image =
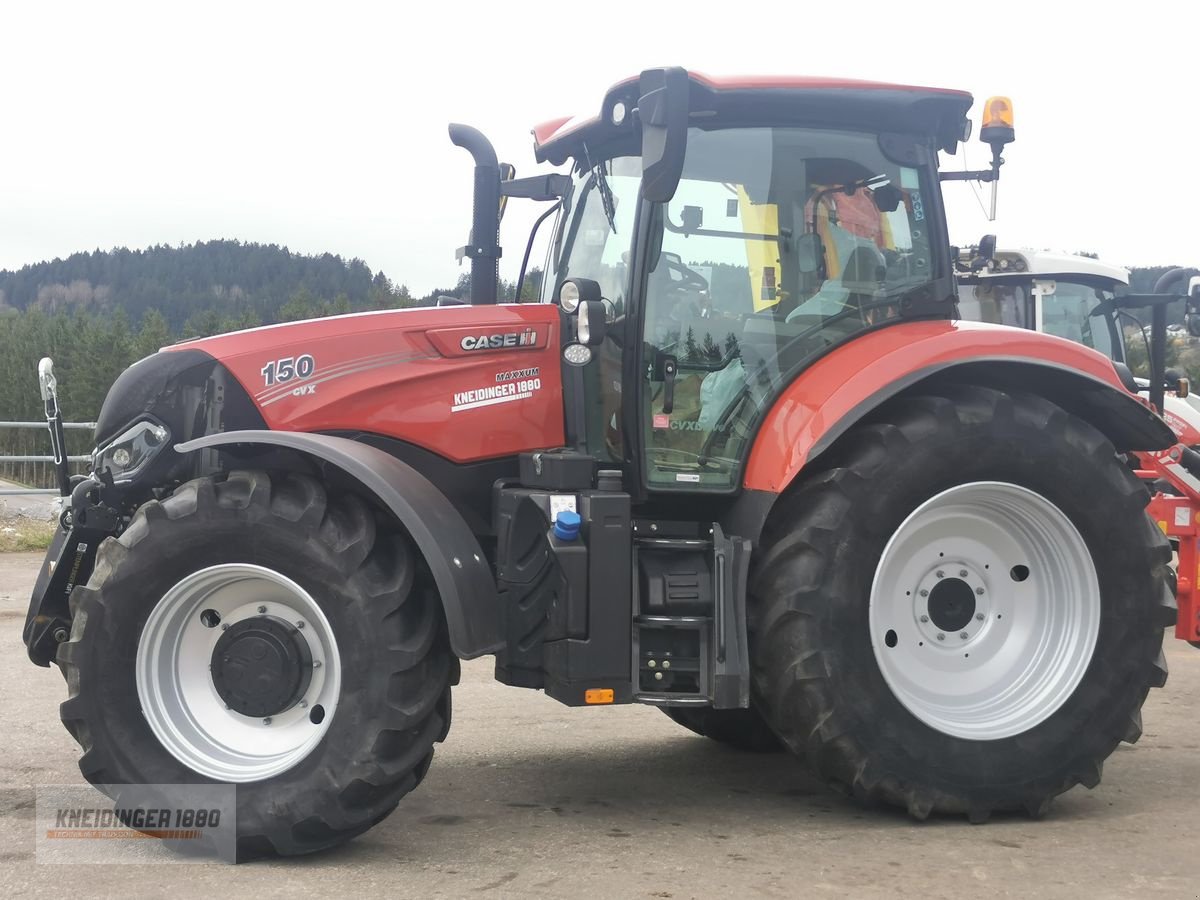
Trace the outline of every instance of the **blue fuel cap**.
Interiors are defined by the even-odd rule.
[[[558,511],[553,527],[554,535],[561,540],[570,541],[577,539],[581,525],[581,518],[578,513],[567,510]]]

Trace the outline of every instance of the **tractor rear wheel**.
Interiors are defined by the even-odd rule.
[[[718,710],[707,707],[681,707],[661,707],[662,711],[675,722],[695,733],[743,751],[763,753],[782,751],[784,747],[755,708]]]
[[[993,810],[1023,809],[1040,816],[1052,798],[1078,783],[1095,787],[1104,761],[1122,740],[1135,742],[1141,734],[1140,709],[1149,689],[1166,682],[1162,629],[1175,621],[1174,598],[1167,581],[1171,556],[1167,541],[1145,513],[1147,491],[1116,457],[1113,446],[1090,425],[1039,397],[970,386],[949,386],[927,394],[894,400],[830,449],[829,464],[780,500],[766,526],[749,594],[754,695],[774,731],[827,782],[865,801],[899,805],[921,820],[932,813],[956,813],[983,822]]]
[[[142,505],[123,534],[102,544],[90,583],[73,592],[73,632],[58,654],[70,691],[61,708],[62,721],[84,749],[80,769],[88,780],[119,801],[125,785],[235,784],[238,858],[306,853],[339,844],[379,822],[421,781],[450,720],[450,686],[456,672],[436,594],[408,537],[389,528],[364,501],[350,494],[328,494],[322,484],[306,476],[237,470],[226,477],[197,479],[178,488],[169,498]]]

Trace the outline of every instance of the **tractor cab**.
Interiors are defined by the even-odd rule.
[[[538,161],[570,165],[542,297],[575,318],[588,300],[597,304],[603,327],[592,327],[588,363],[565,377],[577,382],[577,402],[568,405],[568,431],[580,450],[634,476],[634,492],[734,492],[755,430],[781,390],[800,370],[857,335],[906,319],[951,317],[955,290],[938,183],[937,154],[966,137],[970,96],[962,92],[811,78],[717,79],[665,69],[614,86],[592,118],[551,121],[533,130]]]

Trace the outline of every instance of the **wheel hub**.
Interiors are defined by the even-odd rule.
[[[262,615],[237,622],[224,631],[214,647],[210,667],[212,680],[218,695],[228,708],[245,716],[256,717],[274,716],[291,708],[304,696],[312,677],[312,654],[299,629],[280,618]]]
[[[961,559],[949,560],[943,557],[937,557],[927,564],[927,569],[907,595],[912,601],[913,618],[924,639],[933,647],[952,647],[971,640],[984,631],[993,615],[987,575],[981,566]]]
[[[945,631],[958,631],[970,623],[975,615],[975,593],[969,584],[960,578],[946,578],[937,584],[929,594],[929,615],[934,625]]]

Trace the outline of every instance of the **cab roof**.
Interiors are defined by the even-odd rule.
[[[1106,279],[1128,286],[1130,274],[1127,269],[1109,264],[1093,258],[1062,252],[1023,249],[1019,250],[1004,249],[996,251],[995,258],[998,262],[1009,264],[1004,268],[976,274],[981,278],[1010,276],[1016,273],[1065,279],[1081,276]]]
[[[689,108],[693,117],[742,111],[760,113],[767,108],[782,112],[781,100],[789,114],[827,118],[832,112],[835,125],[839,120],[878,121],[882,127],[894,128],[898,122],[912,122],[919,131],[931,130],[940,136],[943,149],[951,150],[961,137],[961,124],[974,99],[966,91],[833,77],[757,75],[712,76],[696,72],[687,73],[691,86]],[[610,112],[617,103],[624,103],[628,111],[638,104],[639,76],[633,76],[610,86],[598,112],[588,115],[550,119],[532,128],[537,161],[561,164],[586,142],[598,142],[632,127],[632,116],[627,115],[623,126],[611,124]]]

